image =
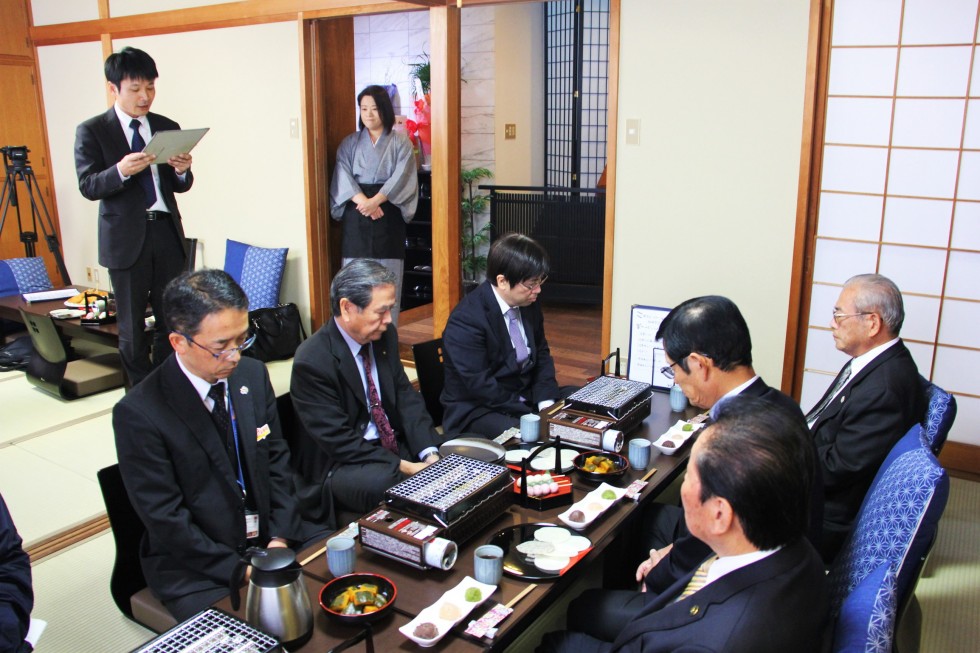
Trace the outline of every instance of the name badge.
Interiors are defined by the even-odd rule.
[[[257,441],[261,441],[267,437],[271,432],[271,430],[267,423],[256,429],[257,437]]]
[[[254,511],[246,510],[245,517],[246,539],[253,539],[258,537],[259,533],[259,514]]]

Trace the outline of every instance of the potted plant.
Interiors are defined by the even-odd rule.
[[[485,269],[487,260],[482,248],[490,242],[490,231],[492,226],[489,221],[478,229],[476,224],[477,216],[486,212],[490,204],[490,195],[474,192],[474,185],[483,179],[492,178],[494,174],[488,168],[462,169],[463,196],[461,204],[463,221],[463,227],[461,235],[461,265],[463,272],[464,289],[468,292],[479,284],[481,272]]]

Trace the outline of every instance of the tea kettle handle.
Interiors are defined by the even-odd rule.
[[[242,558],[238,560],[233,570],[229,583],[231,608],[236,612],[241,606],[240,589],[244,579],[245,571],[252,562],[253,556],[260,555],[265,555],[265,549],[257,547],[249,547],[245,552]]]

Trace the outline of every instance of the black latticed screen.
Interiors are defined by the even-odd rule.
[[[545,146],[545,181],[548,186],[594,188],[606,161],[607,90],[608,68],[608,0],[560,0],[546,3],[545,40],[546,91],[545,96],[546,127]]]

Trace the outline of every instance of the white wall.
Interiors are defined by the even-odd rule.
[[[309,294],[301,140],[290,137],[289,120],[300,118],[298,30],[295,24],[287,22],[244,27],[115,40],[115,50],[130,45],[146,50],[155,60],[160,75],[153,110],[176,120],[184,127],[208,127],[212,128],[193,152],[195,183],[191,190],[178,196],[186,235],[199,238],[203,245],[198,258],[199,267],[222,267],[226,237],[262,246],[290,248],[281,295],[282,301],[297,302],[303,315],[308,314]],[[107,109],[101,48],[98,42],[39,48],[39,61],[66,264],[74,281],[85,283],[85,267],[95,265],[98,203],[85,200],[78,192],[72,152],[76,124]]]
[[[809,3],[772,0],[745,0],[735,3],[724,0],[622,0],[613,307],[611,347],[627,347],[631,304],[648,304],[670,307],[690,297],[722,293],[738,304],[751,328],[756,369],[774,386],[781,382],[801,143]],[[641,120],[640,145],[625,145],[625,120]]]

